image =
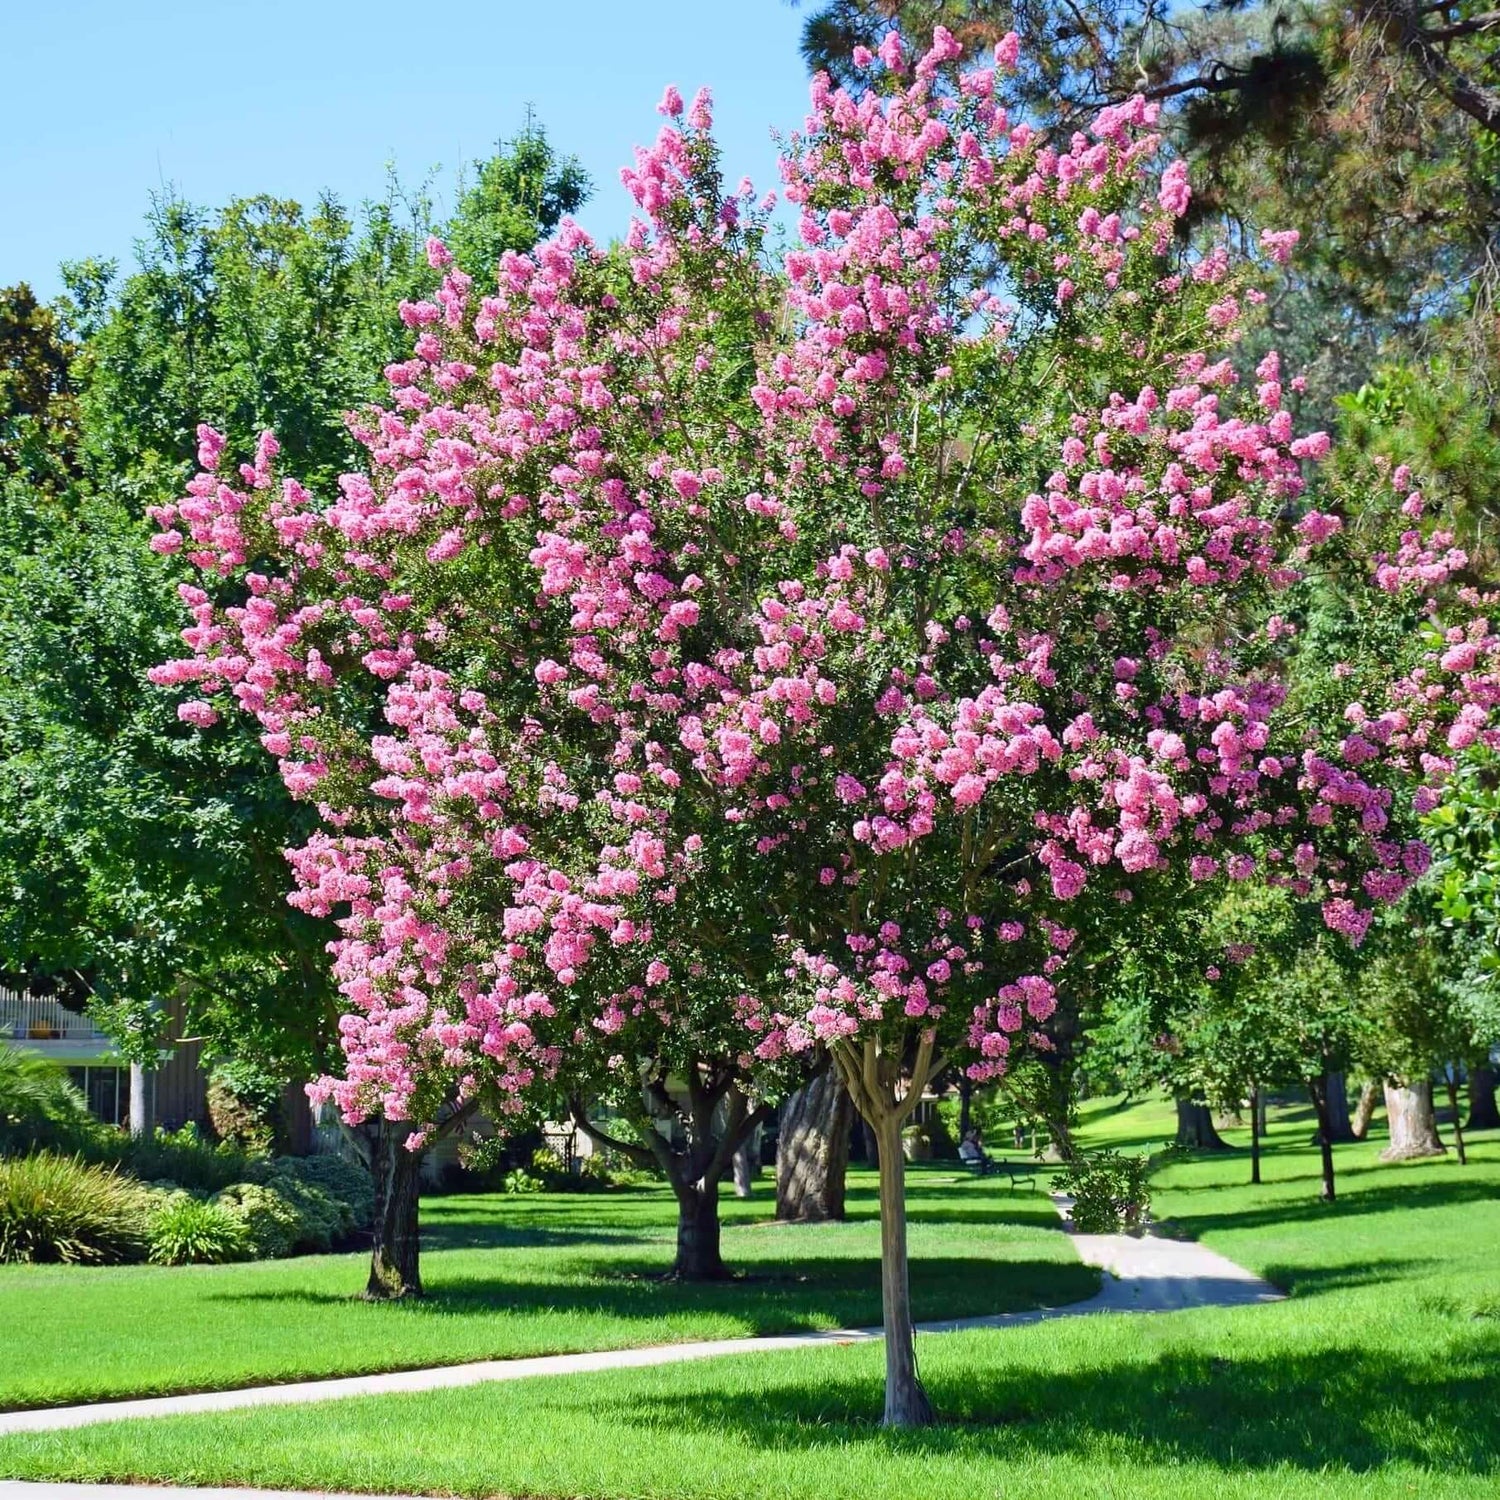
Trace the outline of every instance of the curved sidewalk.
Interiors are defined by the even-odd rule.
[[[880,1328],[688,1342],[606,1351],[488,1361],[238,1389],[0,1413],[0,1434],[51,1431],[113,1421],[448,1388],[487,1383],[634,1368],[721,1357],[871,1341],[882,1337]],[[1281,1293],[1252,1273],[1197,1243],[1124,1235],[1083,1235],[1071,1235],[1081,1261],[1107,1272],[1099,1294],[1085,1301],[1015,1313],[918,1324],[920,1334],[1027,1325],[1054,1318],[1102,1313],[1171,1311],[1201,1306],[1232,1306],[1281,1300]],[[0,1481],[0,1497],[22,1491]],[[60,1487],[46,1486],[46,1495],[59,1496]],[[85,1486],[82,1492],[97,1496],[102,1490]]]

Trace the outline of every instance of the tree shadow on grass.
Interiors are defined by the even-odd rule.
[[[1435,1257],[1386,1257],[1336,1265],[1314,1266],[1274,1263],[1265,1266],[1262,1273],[1265,1279],[1289,1294],[1300,1298],[1375,1284],[1384,1284],[1440,1269],[1444,1263]]]
[[[718,1312],[740,1319],[749,1335],[810,1331],[831,1326],[871,1326],[881,1321],[880,1272],[877,1259],[805,1256],[794,1259],[745,1261],[743,1276],[716,1282],[677,1282],[661,1279],[671,1262],[669,1253],[659,1258],[622,1258],[599,1262],[580,1257],[554,1265],[555,1280],[539,1281],[435,1272],[426,1278],[428,1297],[380,1305],[399,1318],[552,1315],[648,1322]],[[1091,1297],[1099,1285],[1096,1271],[1077,1263],[1019,1259],[997,1260],[934,1257],[914,1259],[911,1268],[912,1299],[918,1317],[927,1320],[979,1316],[1075,1302]],[[232,1303],[272,1302],[329,1305],[350,1301],[350,1296],[303,1287],[225,1291],[212,1299]]]
[[[1437,1352],[1350,1347],[1245,1358],[1209,1350],[1172,1350],[1150,1358],[1101,1363],[1063,1373],[1005,1362],[997,1351],[994,1367],[931,1370],[926,1383],[945,1425],[908,1433],[879,1429],[879,1385],[868,1374],[831,1366],[823,1378],[767,1382],[747,1401],[742,1391],[718,1393],[701,1381],[673,1396],[624,1398],[612,1404],[612,1415],[650,1427],[690,1412],[695,1425],[734,1433],[763,1450],[816,1450],[867,1445],[901,1457],[948,1456],[1008,1461],[1129,1454],[1143,1463],[1203,1462],[1236,1469],[1288,1466],[1314,1473],[1331,1467],[1363,1472],[1398,1462],[1469,1474],[1500,1473],[1500,1407],[1493,1398],[1500,1376],[1500,1332],[1462,1334]]]
[[[1228,1209],[1220,1213],[1207,1209],[1172,1214],[1172,1222],[1194,1239],[1208,1232],[1345,1219],[1371,1214],[1455,1206],[1496,1199],[1492,1183],[1447,1180],[1364,1188],[1346,1194],[1330,1204],[1310,1195],[1307,1199],[1281,1200],[1255,1208]]]
[[[639,1245],[661,1238],[667,1231],[660,1229],[614,1230],[598,1225],[575,1229],[561,1229],[538,1226],[490,1223],[471,1223],[459,1220],[430,1222],[424,1215],[421,1227],[422,1249],[428,1252],[475,1249],[571,1248],[593,1245]]]

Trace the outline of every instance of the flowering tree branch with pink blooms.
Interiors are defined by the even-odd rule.
[[[974,1080],[998,1077],[1019,1048],[1045,1049],[1059,987],[1151,900],[1251,877],[1285,884],[1356,942],[1375,902],[1396,899],[1423,863],[1410,827],[1444,773],[1444,737],[1493,737],[1495,639],[1483,619],[1434,644],[1413,633],[1346,704],[1304,712],[1291,688],[1304,635],[1285,621],[1285,601],[1322,561],[1352,556],[1342,518],[1309,505],[1305,481],[1328,439],[1297,433],[1274,355],[1244,383],[1231,356],[1257,275],[1220,252],[1185,262],[1173,234],[1191,194],[1181,163],[1162,163],[1152,106],[1132,100],[1058,152],[995,104],[993,70],[953,71],[957,48],[943,31],[915,62],[889,37],[858,100],[817,79],[806,129],[788,141],[783,173],[801,242],[775,267],[764,250],[765,205],[721,187],[706,100],[663,99],[668,125],[624,176],[644,214],[617,251],[601,251],[573,226],[479,290],[451,267],[437,299],[408,308],[415,356],[390,370],[391,401],[355,421],[369,469],[320,499],[275,474],[271,439],[234,482],[207,433],[204,471],[182,504],[159,513],[161,548],[185,547],[204,572],[186,658],[159,671],[255,713],[292,789],[317,803],[325,829],[292,856],[299,905],[339,916],[345,1071],[321,1085],[346,1114],[432,1120],[447,1100],[485,1093],[516,1111],[546,1091],[641,1100],[689,1074],[742,1124],[797,1064],[829,1051],[880,1143],[888,1423],[931,1419],[916,1371],[907,1276],[900,1130],[936,1069],[956,1059]],[[1446,553],[1416,522],[1375,572],[1351,572],[1360,610],[1411,612]],[[691,1160],[705,1182],[733,1132],[698,1108],[704,1147]]]

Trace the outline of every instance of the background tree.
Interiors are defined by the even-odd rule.
[[[310,212],[266,196],[235,201],[214,214],[169,197],[154,201],[132,273],[87,260],[65,268],[69,295],[56,309],[39,309],[23,288],[7,295],[0,324],[5,373],[0,423],[5,481],[0,501],[0,563],[11,580],[0,606],[0,879],[5,890],[0,965],[34,976],[59,975],[142,1069],[179,1033],[205,1037],[209,1056],[264,1075],[299,1081],[325,1069],[336,1016],[323,923],[287,906],[284,848],[304,838],[312,816],[294,804],[251,735],[234,723],[198,736],[144,680],[147,669],[179,648],[181,563],[147,552],[145,511],[178,495],[193,467],[198,417],[207,411],[243,440],[274,420],[301,469],[331,486],[356,451],[343,417],[374,393],[382,368],[405,350],[399,303],[434,280],[421,248],[433,224],[430,203],[395,190],[356,219],[329,195]],[[513,151],[478,167],[453,224],[478,247],[530,247],[587,188],[574,162],[556,156],[534,126]],[[416,1156],[374,1141],[374,1156],[390,1161],[394,1200],[410,1206],[403,1241],[415,1247]],[[164,1033],[168,996],[188,1006],[182,1032]]]

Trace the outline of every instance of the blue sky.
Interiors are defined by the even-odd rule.
[[[650,139],[660,122],[653,108],[668,81],[688,95],[701,83],[713,87],[728,180],[747,172],[761,188],[775,186],[769,127],[796,128],[805,112],[806,82],[796,47],[801,15],[778,0],[443,0],[428,5],[375,0],[200,0],[194,3],[46,1],[5,6],[7,125],[0,143],[0,286],[27,279],[43,297],[61,291],[58,263],[91,254],[128,260],[151,192],[169,185],[192,201],[216,206],[234,195],[264,192],[308,203],[326,186],[350,203],[382,193],[387,161],[413,184],[440,166],[439,189],[451,188],[454,170],[517,130],[530,104],[558,147],[579,156],[597,186],[582,222],[601,237],[623,231],[631,205],[616,176],[635,142]]]

